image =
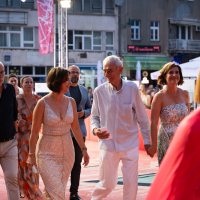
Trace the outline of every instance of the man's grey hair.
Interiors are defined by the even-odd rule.
[[[111,62],[115,63],[116,67],[119,67],[117,68],[122,67],[123,67],[123,64],[119,57],[114,55],[113,55],[106,57],[103,61],[103,67],[106,63]]]
[[[0,64],[0,66],[4,67],[4,65],[1,61]]]

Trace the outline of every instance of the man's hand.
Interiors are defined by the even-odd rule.
[[[78,118],[82,118],[84,115],[84,111],[82,106],[81,105],[81,110],[82,111],[78,112]]]
[[[93,130],[95,135],[100,139],[107,139],[108,138],[110,134],[108,133],[106,132],[108,131],[105,131],[101,132],[100,128],[96,128]]]
[[[153,159],[155,152],[156,154],[157,146],[158,145],[151,145],[149,149],[148,150],[150,157],[152,157]]]

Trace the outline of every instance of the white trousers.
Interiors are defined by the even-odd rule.
[[[118,152],[112,152],[104,150],[99,150],[100,162],[99,177],[99,181],[100,181],[96,186],[92,194],[92,199],[90,200],[102,200],[102,199],[107,197],[115,187],[118,181],[118,170],[119,162],[122,161],[123,187],[123,200],[136,200],[137,191],[138,187],[138,164],[139,150],[139,146],[132,149],[125,151],[117,153]]]

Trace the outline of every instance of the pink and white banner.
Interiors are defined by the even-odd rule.
[[[43,54],[53,53],[53,31],[54,13],[54,5],[53,0],[37,0],[38,14],[38,20],[39,38],[39,50],[40,54],[45,55]]]

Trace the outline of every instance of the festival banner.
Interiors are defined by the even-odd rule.
[[[38,22],[39,40],[39,51],[41,55],[44,55],[49,53],[53,53],[53,31],[54,13],[54,5],[53,0],[37,0],[38,14]]]

